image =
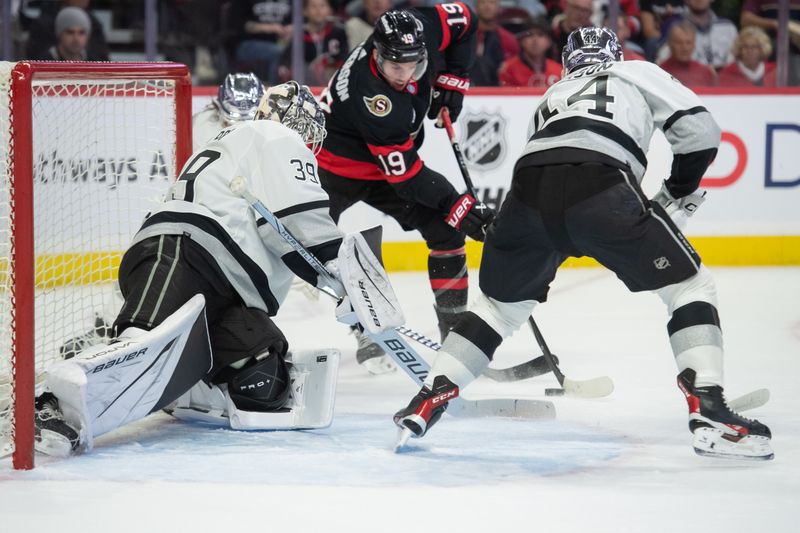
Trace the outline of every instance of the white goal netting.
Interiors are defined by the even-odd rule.
[[[11,250],[15,239],[31,238],[19,234],[15,220],[15,159],[31,154],[33,159],[33,196],[35,272],[35,365],[37,377],[52,360],[60,358],[60,349],[70,338],[90,332],[99,321],[113,321],[118,304],[113,295],[119,261],[131,238],[152,206],[161,199],[175,175],[176,109],[176,82],[168,79],[127,79],[117,73],[106,77],[96,71],[83,74],[78,68],[61,79],[51,75],[31,81],[33,146],[27,146],[15,136],[12,117],[18,111],[9,79],[15,63],[0,63],[0,434],[0,453],[13,450],[13,378],[15,366],[14,340],[19,324],[15,322],[16,302],[12,288],[15,268]]]

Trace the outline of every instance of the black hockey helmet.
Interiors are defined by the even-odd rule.
[[[419,65],[414,77],[418,80],[427,67],[427,50],[425,44],[422,23],[408,11],[396,10],[390,10],[380,16],[376,22],[373,34],[373,40],[380,60],[387,60],[399,63],[408,63],[415,62]]]
[[[622,47],[615,33],[608,28],[584,27],[571,32],[562,51],[562,65],[568,73],[581,66],[623,60],[623,54]]]

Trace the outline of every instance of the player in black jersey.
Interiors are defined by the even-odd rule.
[[[466,311],[468,286],[464,234],[483,242],[486,227],[494,217],[494,211],[468,194],[461,194],[441,175],[425,165],[417,153],[424,139],[423,121],[426,116],[435,120],[446,107],[453,122],[458,118],[469,82],[467,75],[473,62],[477,21],[471,9],[461,2],[405,11],[389,11],[378,19],[372,36],[354,49],[323,92],[322,103],[326,116],[328,134],[318,158],[321,183],[330,196],[330,215],[336,222],[344,210],[360,200],[393,217],[406,230],[418,229],[430,249],[428,268],[440,330],[443,338],[454,324],[458,314]],[[379,347],[359,339],[358,360],[375,374],[392,368]]]

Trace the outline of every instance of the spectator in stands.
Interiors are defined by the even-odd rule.
[[[685,20],[692,24],[696,31],[696,41],[693,59],[701,63],[708,64],[717,70],[729,64],[734,60],[731,50],[738,32],[735,26],[731,21],[718,17],[711,9],[711,0],[685,0],[687,10],[683,16],[676,20]],[[669,56],[668,47],[664,46],[659,53],[658,60],[662,61]]]
[[[109,52],[102,26],[99,21],[89,10],[90,0],[62,0],[58,2],[49,3],[42,5],[40,16],[31,23],[25,57],[31,59],[51,60],[55,56],[50,52],[57,46],[58,34],[56,27],[56,19],[59,13],[65,8],[76,8],[84,11],[90,22],[90,26],[87,31],[88,41],[84,48],[85,55],[84,60],[97,61],[109,61]]]
[[[549,87],[561,78],[562,65],[546,56],[552,46],[549,24],[545,19],[530,19],[517,34],[521,50],[518,55],[505,61],[500,68],[499,77],[501,86],[520,87]]]
[[[166,60],[184,63],[191,68],[194,83],[199,85],[218,84],[220,75],[228,69],[227,58],[223,49],[224,37],[222,22],[222,8],[218,0],[162,0],[159,4],[159,24],[158,47]]]
[[[593,12],[593,0],[561,0],[561,4],[563,8],[563,13],[554,16],[552,20],[552,37],[555,43],[556,55],[553,59],[560,60],[560,55],[561,51],[566,44],[567,38],[572,31],[579,28],[593,25],[591,19]]]
[[[470,76],[471,84],[475,86],[499,86],[498,71],[503,61],[519,53],[519,45],[514,35],[499,24],[498,17],[501,10],[500,0],[476,0],[475,10],[478,18],[478,29],[476,35],[476,52],[475,61]]]
[[[716,74],[712,67],[693,60],[692,57],[694,52],[696,36],[694,26],[686,20],[671,25],[668,36],[668,44],[671,57],[659,64],[662,68],[685,85],[691,87],[716,85]]]
[[[392,0],[363,0],[363,6],[358,11],[356,15],[348,19],[345,23],[345,27],[348,43],[351,50],[360,44],[371,35],[374,29],[374,24],[381,15],[392,7]]]
[[[750,87],[755,86],[772,87],[776,86],[776,64],[766,61],[772,53],[772,44],[767,34],[758,27],[751,26],[742,29],[733,45],[732,53],[736,61],[719,71],[719,85],[730,87]]]
[[[236,70],[253,72],[269,85],[277,84],[278,77],[278,69],[283,51],[283,43],[291,37],[291,0],[238,0],[232,4],[230,15],[233,26],[243,35],[236,48],[235,57]]]
[[[47,51],[45,56],[33,59],[64,61],[86,61],[88,41],[91,29],[91,23],[87,13],[82,9],[75,7],[66,7],[59,12],[55,20],[55,31],[57,38],[56,43]]]
[[[641,12],[638,0],[618,0],[618,12],[621,16],[625,16],[625,23],[628,27],[629,38],[637,40],[641,32]],[[594,0],[592,22],[597,26],[601,26],[606,25],[608,18],[608,8],[609,0]],[[622,26],[622,21],[618,21],[618,26],[616,32],[618,36]]]
[[[343,63],[349,50],[346,33],[343,26],[331,19],[332,12],[329,0],[304,0],[304,6],[303,13],[305,18],[304,33],[304,52],[303,56],[306,67],[304,83],[308,85],[325,86],[333,74]],[[285,82],[295,78],[291,73],[292,61],[292,47],[290,42],[284,53],[279,71],[280,82]]]
[[[635,43],[630,40],[631,30],[631,26],[629,23],[629,17],[624,13],[620,12],[618,16],[617,35],[619,41],[623,48],[624,60],[628,61],[635,60],[646,60],[643,54],[643,50]],[[608,17],[606,16],[603,21],[602,25],[608,27]]]
[[[659,48],[663,43],[668,32],[669,25],[674,19],[683,15],[686,10],[683,0],[640,0],[641,18],[642,25],[641,40],[645,53],[646,58],[651,61],[655,61]]]
[[[745,0],[742,9],[740,24],[742,28],[749,26],[756,26],[764,30],[774,41],[778,28],[778,11],[779,3],[774,0]],[[789,85],[800,85],[800,30],[792,31],[792,26],[797,28],[796,24],[800,23],[800,0],[789,0],[790,38],[789,63]]]

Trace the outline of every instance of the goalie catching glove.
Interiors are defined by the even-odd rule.
[[[496,212],[491,208],[482,202],[478,202],[471,194],[467,193],[461,195],[451,209],[445,220],[447,224],[456,229],[462,231],[474,240],[482,242],[486,234],[486,229],[496,216]]]
[[[668,189],[666,182],[663,182],[661,188],[653,197],[651,201],[659,204],[667,213],[679,229],[683,230],[688,220],[705,200],[706,191],[697,191],[679,199],[674,198]]]

